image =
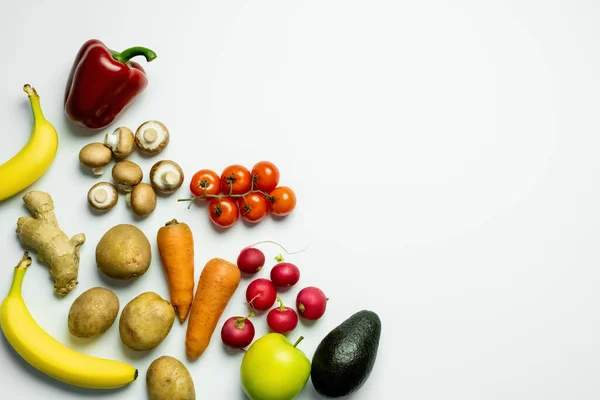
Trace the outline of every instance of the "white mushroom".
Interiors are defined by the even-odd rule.
[[[88,192],[88,202],[91,206],[97,210],[102,211],[106,211],[111,209],[117,204],[118,200],[118,194],[115,186],[108,182],[99,182],[90,188]]]
[[[79,151],[79,160],[81,164],[92,169],[93,174],[99,176],[104,173],[104,168],[112,159],[112,151],[102,143],[98,142],[94,142],[86,145]]]
[[[145,217],[152,213],[155,210],[157,201],[157,196],[151,185],[146,183],[140,183],[133,188],[133,190],[129,193],[127,193],[126,198],[127,205],[132,209],[135,214],[141,217]]]
[[[161,160],[153,165],[150,171],[150,178],[151,184],[155,191],[165,194],[171,194],[178,190],[182,185],[184,181],[184,173],[180,166],[176,163],[170,160]]]
[[[144,152],[150,154],[157,154],[163,150],[168,144],[170,140],[170,135],[168,130],[165,125],[158,121],[153,120],[147,121],[140,125],[136,131],[135,138],[136,145]]]
[[[106,133],[104,137],[104,145],[108,147],[112,152],[115,158],[119,159],[123,159],[129,156],[132,152],[135,145],[135,140],[133,132],[129,128],[125,127],[118,127],[111,133]]]
[[[129,160],[121,160],[115,164],[112,170],[112,176],[118,189],[126,193],[131,191],[133,187],[141,182],[143,178],[143,171],[139,165]]]

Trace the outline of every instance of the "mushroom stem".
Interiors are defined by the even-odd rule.
[[[132,191],[133,187],[129,185],[119,184],[117,184],[118,189],[126,193],[130,193]]]
[[[131,207],[131,191],[127,193],[125,197],[126,197],[126,203],[128,207]]]
[[[177,184],[179,179],[178,178],[177,173],[171,171],[166,173],[162,176],[162,181],[165,185],[172,186],[176,185]]]
[[[104,189],[96,189],[93,194],[93,198],[96,202],[100,203],[104,203],[107,199],[108,198],[108,194],[106,190]]]
[[[95,167],[97,168],[92,168],[92,173],[95,175],[99,175],[97,176],[103,175],[104,171],[104,167]]]
[[[156,129],[152,128],[149,128],[144,131],[143,136],[144,140],[150,143],[152,143],[156,141],[158,137],[158,133]]]

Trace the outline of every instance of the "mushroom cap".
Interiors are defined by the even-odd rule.
[[[160,160],[151,167],[150,174],[150,182],[155,191],[165,194],[171,194],[178,190],[182,185],[184,181],[184,175],[183,171],[179,165],[173,161],[169,160]]]
[[[88,193],[88,203],[94,208],[98,210],[105,211],[113,208],[117,204],[118,200],[118,193],[114,185],[108,182],[99,182],[91,187]]]
[[[151,154],[156,154],[160,152],[169,144],[170,138],[169,132],[165,125],[158,121],[151,120],[143,123],[137,128],[135,135],[135,143],[142,151]]]
[[[88,167],[93,168],[98,168],[106,166],[110,162],[112,158],[112,154],[111,150],[102,143],[98,142],[94,142],[86,145],[80,150],[79,155],[79,159],[80,163]]]
[[[157,197],[156,193],[150,184],[144,183],[140,183],[135,186],[131,192],[127,194],[127,202],[135,214],[139,216],[144,217],[150,214],[156,209]]]
[[[125,188],[134,186],[140,183],[143,178],[143,172],[140,166],[132,161],[126,160],[121,160],[114,165],[112,171],[112,176],[117,186],[124,190]]]
[[[122,159],[128,157],[132,152],[135,145],[135,139],[134,134],[129,128],[125,127],[118,127],[111,133],[106,133],[104,139],[104,145],[111,149],[112,153],[115,158]]]

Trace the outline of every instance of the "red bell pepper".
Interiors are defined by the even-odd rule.
[[[148,81],[145,71],[138,63],[130,61],[133,57],[144,56],[149,63],[158,56],[151,50],[143,47],[132,47],[121,52],[117,52],[105,46],[103,42],[93,39],[84,43],[77,54],[70,72],[65,91],[64,102],[65,112],[69,119],[78,125],[92,129],[101,129],[106,127],[116,120],[128,105],[146,88]]]

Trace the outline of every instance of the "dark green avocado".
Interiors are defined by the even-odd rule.
[[[333,398],[346,396],[355,392],[366,382],[373,368],[377,355],[381,333],[381,322],[379,316],[374,312],[367,310],[362,310],[352,315],[329,333],[319,344],[312,358],[311,375],[311,380],[315,389],[321,396]]]

